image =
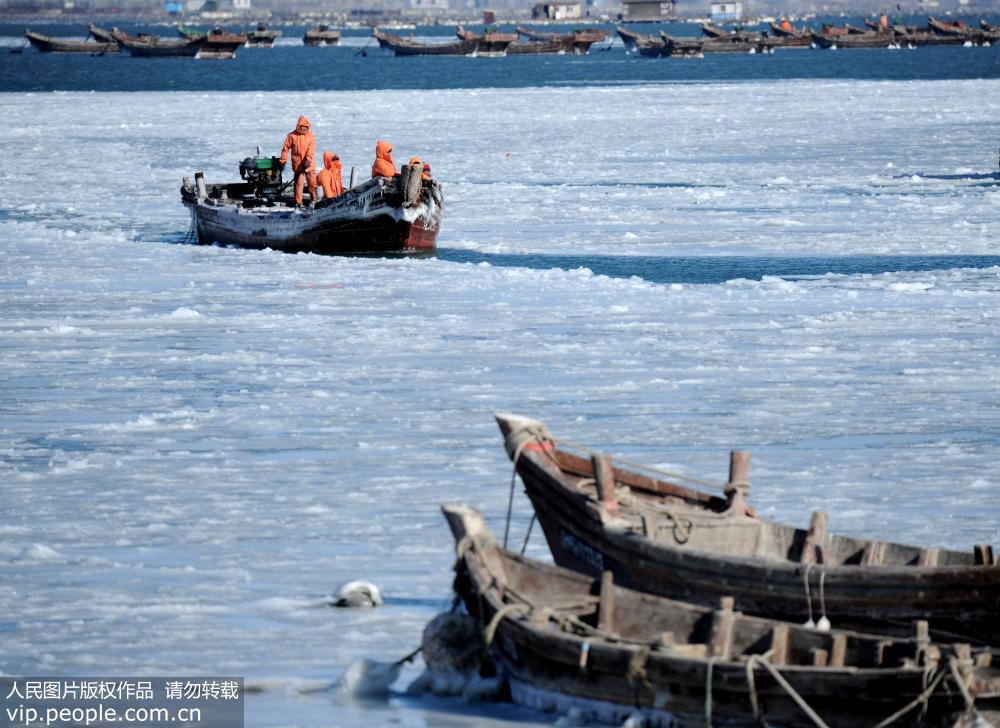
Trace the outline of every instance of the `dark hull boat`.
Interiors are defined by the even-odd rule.
[[[341,32],[335,29],[331,29],[326,25],[320,25],[317,28],[305,31],[303,38],[303,42],[305,46],[315,47],[326,46],[334,46],[339,45],[341,38]]]
[[[709,39],[703,39],[679,38],[671,36],[661,31],[661,36],[667,48],[667,55],[686,55],[696,53],[754,53],[767,50],[761,40],[747,40],[740,37]]]
[[[257,28],[247,34],[247,47],[273,47],[275,40],[283,35],[281,30],[271,30],[262,24],[258,24]]]
[[[507,50],[516,38],[516,34],[500,34],[488,33],[483,36],[467,35],[472,37],[445,44],[427,44],[414,41],[373,28],[372,33],[382,48],[390,50],[397,56],[422,56],[439,55],[489,57],[500,57],[506,55]]]
[[[659,44],[659,40],[647,35],[638,33],[622,26],[616,26],[616,31],[628,52],[635,52],[639,50],[640,43],[644,42],[648,43],[655,40]]]
[[[856,34],[848,34],[834,37],[818,34],[813,34],[813,42],[817,48],[823,49],[840,48],[848,49],[865,48],[900,48],[906,41],[893,33],[875,32]]]
[[[51,37],[26,30],[25,37],[31,45],[41,52],[66,53],[86,53],[93,54],[116,53],[120,51],[119,45],[115,42],[70,41]]]
[[[199,59],[231,59],[235,57],[237,50],[247,44],[248,37],[242,34],[218,33],[213,32],[204,37],[204,41],[201,47],[194,56]]]
[[[617,587],[609,571],[594,579],[566,569],[546,565],[500,548],[478,512],[466,506],[445,504],[443,510],[457,545],[455,590],[469,612],[484,626],[484,643],[505,674],[514,701],[533,707],[574,704],[593,713],[584,719],[619,724],[639,710],[646,725],[811,726],[893,725],[898,726],[951,726],[971,709],[974,699],[1000,692],[1000,670],[990,665],[992,653],[965,645],[936,645],[928,639],[925,622],[914,626],[915,636],[898,640],[840,630],[824,631],[740,614],[727,597],[706,608]]]
[[[205,36],[187,39],[171,40],[166,40],[154,35],[131,36],[115,28],[112,32],[112,38],[131,55],[137,57],[192,57],[198,54],[204,44]]]
[[[725,596],[734,596],[739,611],[801,622],[822,614],[836,625],[887,631],[906,630],[912,620],[928,620],[933,634],[943,639],[1000,645],[1000,567],[990,546],[981,545],[964,552],[848,537],[827,533],[825,513],[816,512],[807,530],[757,519],[745,501],[749,454],[734,460],[724,498],[675,483],[679,476],[653,471],[652,476],[612,464],[608,455],[595,454],[590,460],[559,446],[541,422],[511,415],[497,415],[498,423],[557,564],[595,575],[610,569],[620,585],[708,605]]]
[[[371,179],[329,200],[325,199],[308,208],[295,208],[293,198],[284,195],[280,175],[276,172],[262,180],[253,174],[243,175],[247,182],[207,185],[198,173],[193,186],[186,177],[181,190],[182,203],[189,209],[197,242],[205,244],[219,243],[248,248],[324,254],[359,253],[424,252],[434,251],[443,211],[443,200],[440,185],[434,180],[422,180],[420,165],[406,165],[398,177]],[[241,174],[257,162],[277,161],[248,159],[241,166]]]

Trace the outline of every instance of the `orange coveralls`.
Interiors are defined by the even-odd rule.
[[[304,116],[300,116],[295,129],[286,136],[279,161],[284,166],[290,155],[292,170],[294,174],[294,187],[295,201],[298,206],[302,204],[304,186],[308,185],[309,190],[312,200],[316,201],[315,154],[315,140],[311,131],[310,121]]]

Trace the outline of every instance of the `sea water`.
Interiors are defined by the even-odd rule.
[[[480,507],[496,532],[503,530],[512,469],[491,414],[502,409],[540,418],[556,436],[690,475],[723,481],[731,448],[752,450],[751,497],[764,516],[804,526],[813,510],[827,510],[833,530],[851,535],[957,548],[1000,541],[993,460],[999,440],[1000,185],[995,175],[1000,100],[994,78],[868,81],[847,78],[608,83],[351,90],[4,92],[0,139],[12,162],[0,170],[0,489],[0,672],[7,675],[244,675],[250,688],[245,715],[249,726],[496,725],[554,720],[541,713],[401,693],[421,665],[407,666],[388,699],[352,698],[336,687],[350,664],[362,658],[391,661],[419,646],[422,625],[451,603],[453,546],[438,505],[456,500]],[[324,257],[190,245],[180,177],[202,170],[209,181],[231,180],[256,145],[271,154],[303,112],[312,119],[318,143],[365,173],[377,137],[391,140],[401,161],[417,154],[430,162],[447,199],[437,256],[425,258]],[[378,584],[387,604],[376,610],[332,609],[328,599],[340,583],[358,577]],[[511,529],[517,542],[526,534],[531,507],[518,491]],[[457,59],[471,75],[501,73],[507,60]],[[547,558],[537,529],[527,552]]]

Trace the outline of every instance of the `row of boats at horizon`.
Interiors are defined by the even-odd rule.
[[[959,22],[942,22],[930,16],[924,28],[889,22],[883,16],[881,24],[865,19],[865,27],[824,25],[818,33],[807,27],[793,28],[788,22],[772,23],[763,31],[729,30],[705,22],[700,25],[702,37],[673,36],[661,30],[658,36],[643,34],[619,25],[614,27],[627,52],[645,57],[698,58],[707,53],[769,53],[779,48],[891,48],[936,45],[990,46],[1000,39],[1000,26],[981,19],[978,28]],[[148,33],[129,34],[115,27],[109,31],[90,23],[85,41],[61,39],[26,30],[25,39],[40,52],[105,54],[125,51],[134,56],[188,56],[198,58],[232,59],[240,47],[272,47],[283,31],[271,29],[261,22],[252,32],[231,32],[219,26],[207,32],[179,25],[175,27],[181,38],[167,39]],[[433,55],[456,55],[486,57],[527,54],[587,55],[594,44],[600,43],[605,51],[612,46],[613,32],[601,28],[575,29],[570,32],[543,32],[516,25],[515,32],[502,32],[498,26],[487,26],[480,34],[458,26],[455,40],[449,43],[421,42],[372,27],[372,35],[380,47],[398,56]],[[303,32],[303,45],[312,47],[340,45],[341,31],[323,23]]]

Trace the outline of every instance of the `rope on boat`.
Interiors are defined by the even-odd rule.
[[[938,671],[936,676],[924,690],[912,701],[873,727],[876,728],[884,728],[894,723],[900,718],[918,706],[922,708],[922,713],[926,711],[929,698],[935,691],[947,673],[943,669]],[[933,674],[929,669],[925,673],[925,680],[929,674]]]
[[[813,618],[811,595],[811,590],[809,580],[809,574],[815,562],[811,562],[806,565],[804,572],[804,585],[807,604],[808,618],[805,626],[810,627],[816,626]]]
[[[763,655],[750,655],[746,666],[749,684],[751,689],[751,700],[756,718],[760,719],[759,704],[756,692],[756,687],[752,675],[754,668],[758,665],[763,666],[794,701],[806,714],[818,728],[829,728],[819,715],[815,712],[773,665]]]
[[[484,632],[484,640],[487,648],[491,647],[497,629],[503,618],[510,614],[517,612],[525,612],[530,611],[530,606],[525,604],[513,603],[508,603],[496,612]]]
[[[520,551],[520,555],[524,555],[532,532],[532,530],[537,518],[537,514],[533,513],[529,524],[525,538]]]
[[[714,664],[718,658],[717,656],[712,656],[708,658],[706,670],[705,716],[706,728],[713,728],[712,717],[712,708],[713,706],[712,691]]]
[[[511,520],[516,478],[517,474],[517,465],[524,448],[532,441],[526,437],[517,446],[512,456],[511,456],[513,467],[510,485],[509,498],[503,543],[503,549],[507,548]],[[528,425],[510,433],[506,439],[508,443],[513,440],[514,436],[526,431],[537,439],[541,440],[538,427],[532,425]]]

